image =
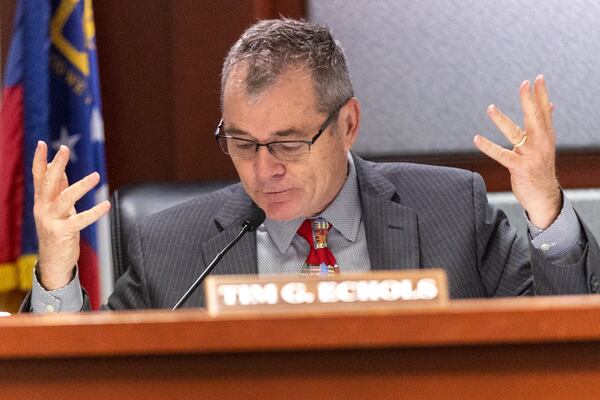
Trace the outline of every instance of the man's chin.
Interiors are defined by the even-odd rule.
[[[255,198],[256,203],[265,213],[270,220],[279,221],[289,221],[297,218],[302,215],[300,196],[302,194],[294,190],[290,190],[281,192],[266,194],[262,193]]]
[[[275,204],[269,204],[262,207],[265,212],[266,216],[271,220],[276,221],[289,221],[300,217],[300,213],[293,207],[290,206],[289,203],[277,203]]]

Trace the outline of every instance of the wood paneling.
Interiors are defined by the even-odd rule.
[[[170,60],[169,53],[170,42],[169,1],[132,1],[104,0],[95,2],[96,32],[102,95],[109,183],[112,188],[117,188],[123,184],[147,179],[166,180],[173,178],[174,167],[171,161],[175,150],[170,121],[171,107],[169,69]]]
[[[16,0],[0,0],[0,53],[1,55],[0,70],[2,78],[2,82],[4,82],[4,70],[6,63],[10,42],[16,4]],[[1,94],[0,99],[1,101]]]
[[[293,18],[303,18],[305,15],[305,4],[304,0],[254,0],[254,13],[257,19],[263,19],[278,18],[281,16]]]
[[[216,145],[213,134],[220,118],[220,73],[223,60],[229,48],[237,39],[243,30],[254,21],[253,2],[225,1],[172,1],[171,8],[171,95],[172,103],[171,118],[176,150],[172,155],[174,162],[174,179],[181,180],[214,179],[225,178],[230,179],[236,176],[228,157],[221,153]]]
[[[451,301],[446,308],[434,309],[411,308],[355,313],[316,313],[308,307],[305,314],[293,315],[211,317],[199,310],[93,313],[36,316],[24,315],[0,319],[0,384],[3,398],[45,398],[50,393],[57,393],[61,399],[146,399],[153,398],[186,399],[192,397],[223,399],[399,399],[589,399],[600,389],[600,325],[593,323],[600,314],[600,298],[596,296],[569,296],[565,297]]]
[[[220,117],[220,73],[222,62],[229,48],[246,28],[260,18],[274,17],[280,14],[299,17],[303,14],[303,1],[292,1],[182,0],[174,1],[164,0],[142,1],[103,0],[94,3],[96,20],[101,82],[103,96],[109,183],[113,190],[130,183],[161,180],[210,180],[235,178],[236,174],[229,159],[218,150],[212,135]]]

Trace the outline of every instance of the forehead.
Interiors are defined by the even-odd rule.
[[[245,83],[246,70],[242,65],[232,70],[224,87],[223,100],[223,119],[226,126],[231,125],[248,132],[263,131],[272,131],[289,128],[291,124],[299,128],[306,124],[310,124],[320,114],[317,108],[317,100],[313,80],[310,72],[303,68],[289,68],[278,76],[273,83],[258,93],[248,93]]]

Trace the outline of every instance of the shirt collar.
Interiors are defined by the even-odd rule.
[[[333,228],[339,232],[349,241],[354,242],[357,240],[359,227],[362,214],[360,203],[359,189],[355,165],[350,153],[348,153],[348,174],[345,182],[342,188],[334,200],[320,215],[333,225]],[[266,231],[279,250],[282,254],[286,252],[299,228],[305,218],[300,218],[288,221],[275,221],[267,218],[263,224],[257,229],[260,231]]]

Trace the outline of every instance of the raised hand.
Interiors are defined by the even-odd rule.
[[[513,149],[506,149],[479,135],[474,136],[474,144],[482,152],[508,169],[510,173],[512,190],[520,203],[527,212],[530,220],[535,226],[544,229],[553,223],[560,212],[562,204],[561,193],[555,169],[555,136],[552,124],[552,117],[553,105],[550,103],[546,86],[543,76],[539,75],[535,80],[533,93],[529,81],[524,81],[521,85],[519,91],[524,120],[524,129],[522,129],[494,105],[489,106],[487,112],[489,117],[504,135],[513,145]]]
[[[48,152],[46,143],[39,141],[34,156],[32,169],[34,184],[34,216],[39,244],[39,256],[38,269],[42,286],[48,290],[52,290],[65,286],[71,280],[74,267],[79,257],[79,249],[80,231],[89,225],[95,222],[110,210],[110,203],[105,201],[84,212],[77,213],[75,209],[75,203],[100,182],[100,175],[96,171],[70,186],[69,187],[65,171],[70,152],[66,146],[61,146],[51,163],[47,163]]]

